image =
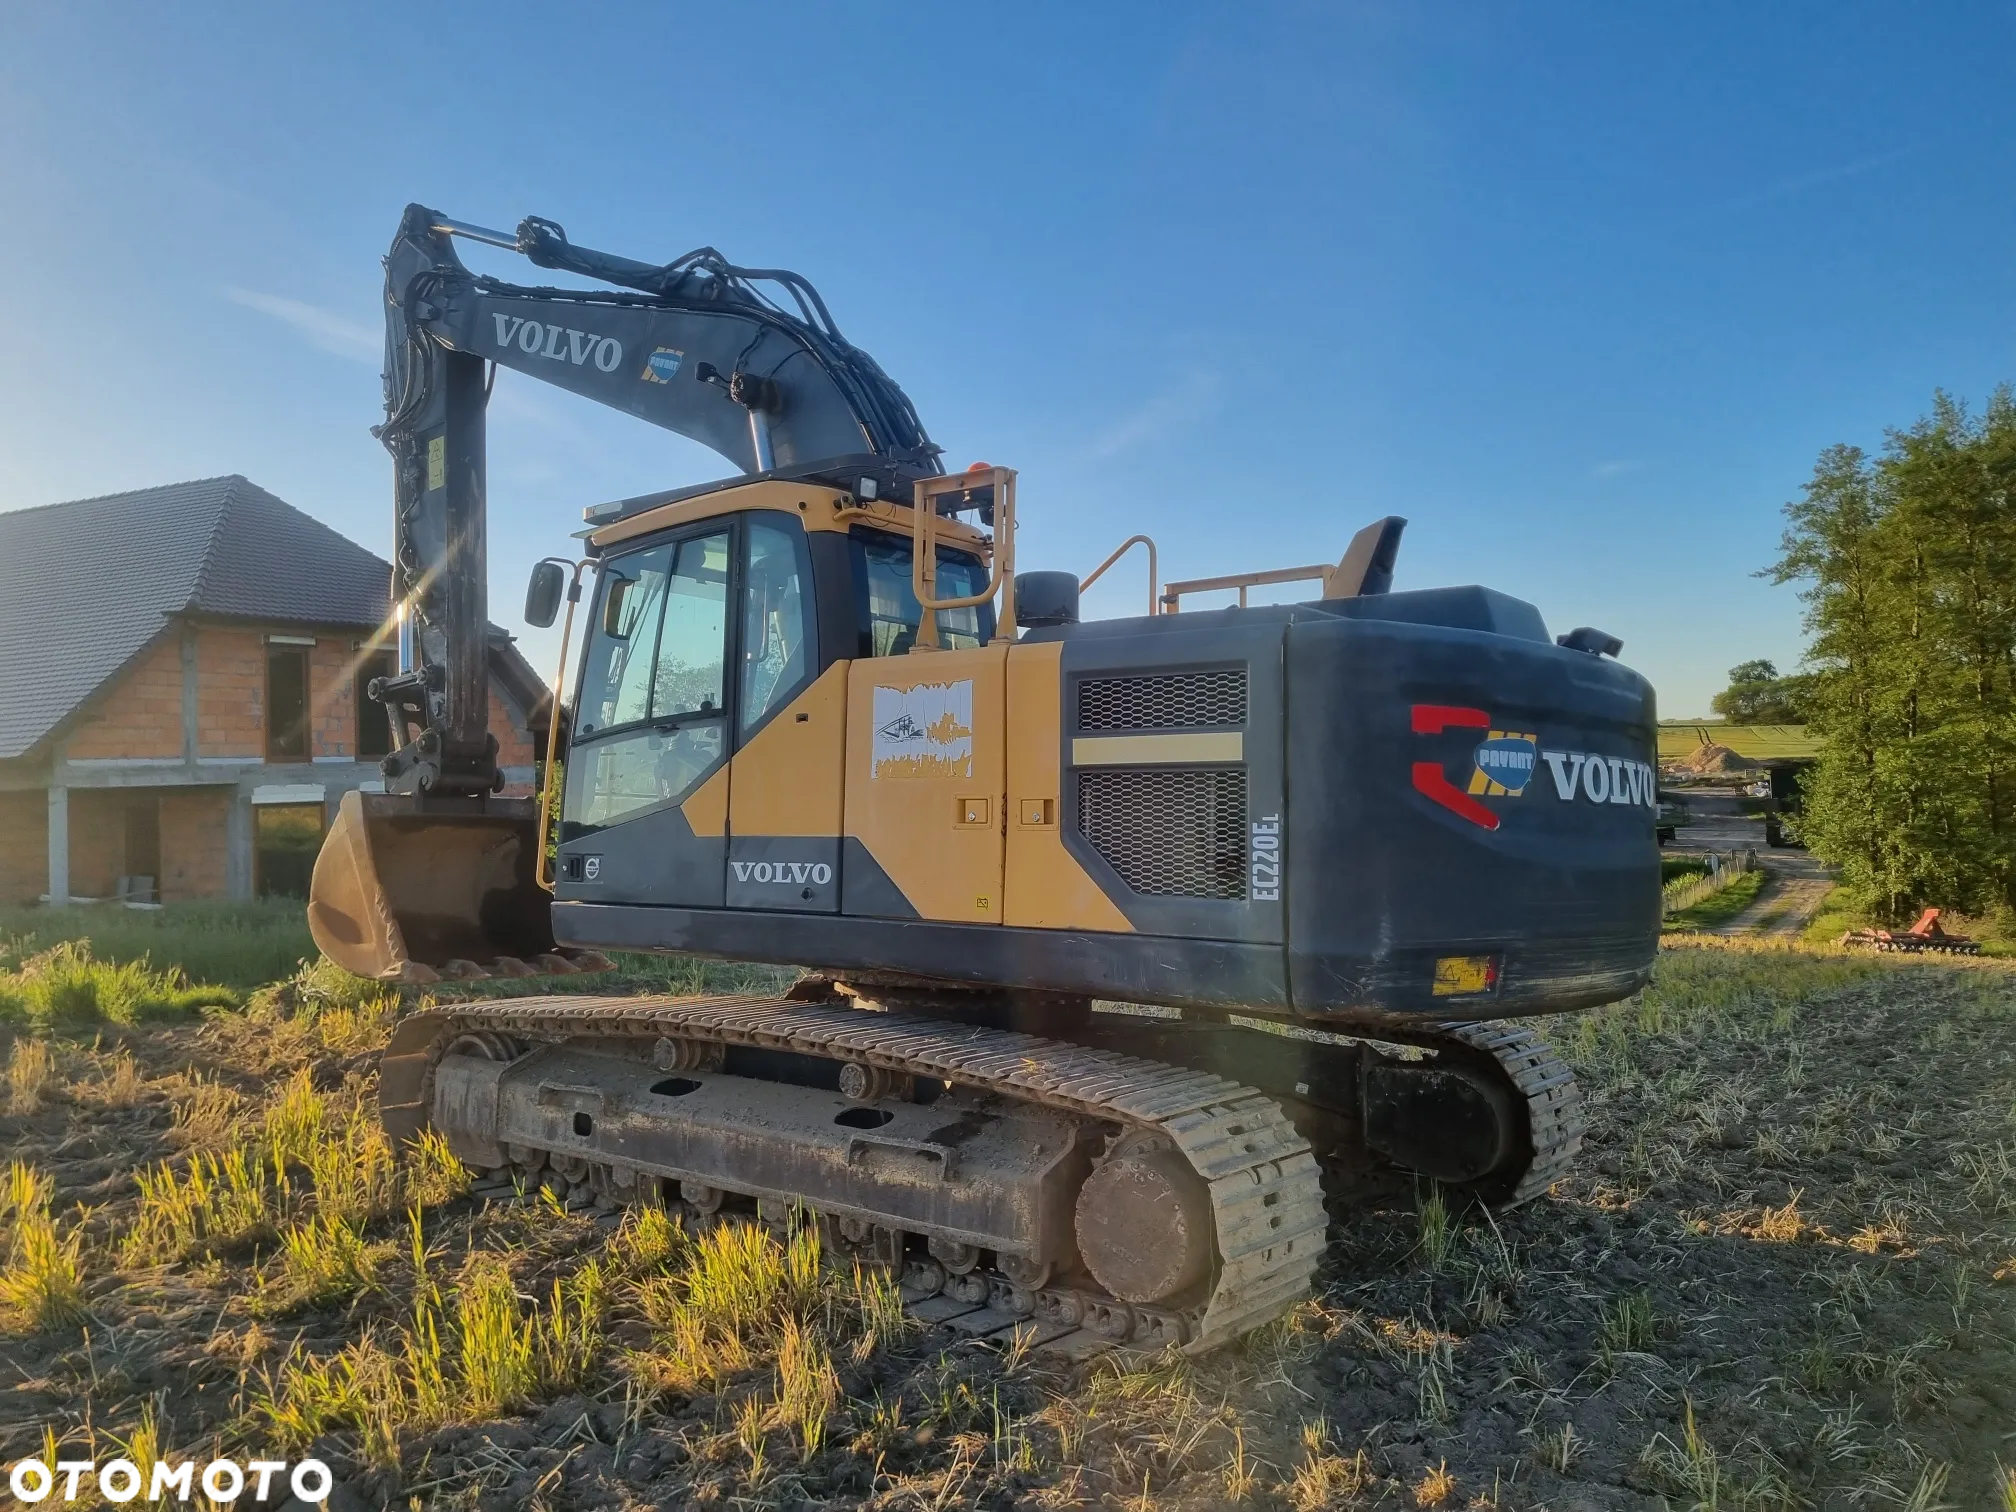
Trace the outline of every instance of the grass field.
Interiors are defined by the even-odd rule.
[[[0,969],[32,952],[71,940],[88,939],[95,958],[120,964],[149,960],[157,966],[180,968],[193,981],[247,990],[291,976],[300,962],[317,956],[299,901],[277,899],[254,903],[181,903],[158,909],[130,909],[115,904],[79,905],[63,908],[0,908]]]
[[[1707,940],[1668,949],[1640,999],[1547,1024],[1587,1090],[1591,1127],[1580,1166],[1545,1200],[1491,1220],[1423,1190],[1390,1211],[1338,1210],[1319,1297],[1240,1347],[1203,1360],[1068,1369],[916,1329],[876,1281],[822,1267],[809,1238],[689,1237],[648,1216],[611,1228],[551,1203],[481,1205],[438,1146],[396,1163],[374,1129],[374,1060],[401,1002],[326,967],[193,1018],[0,1032],[9,1085],[0,1096],[0,1318],[11,1387],[0,1399],[0,1459],[44,1452],[45,1432],[66,1457],[312,1450],[337,1468],[339,1507],[948,1507],[1684,1509],[2005,1507],[2016,1384],[2016,972],[1998,962],[1917,962]],[[683,968],[690,989],[774,984],[763,968]]]
[[[1714,722],[1677,721],[1661,723],[1658,728],[1658,759],[1663,762],[1683,758],[1705,743],[1724,745],[1739,756],[1753,760],[1818,756],[1820,743],[1801,725],[1730,726]]]

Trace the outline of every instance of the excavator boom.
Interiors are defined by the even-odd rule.
[[[514,233],[491,231],[409,204],[385,262],[385,422],[376,431],[395,461],[394,601],[399,617],[399,672],[370,691],[388,706],[399,741],[384,765],[388,795],[343,803],[318,864],[309,917],[321,948],[349,969],[374,978],[420,979],[536,960],[558,962],[536,869],[535,809],[502,796],[496,744],[488,729],[486,492],[486,409],[496,367],[509,367],[706,444],[750,475],[788,474],[841,465],[896,480],[937,473],[937,454],[907,397],[868,355],[845,340],[810,282],[785,270],[739,268],[708,247],[656,266],[574,246],[555,222],[528,217]],[[454,250],[457,237],[516,251],[533,263],[615,286],[602,288],[523,287],[470,272]]]

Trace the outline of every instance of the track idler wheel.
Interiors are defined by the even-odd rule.
[[[1207,1278],[1213,1256],[1213,1220],[1209,1193],[1195,1171],[1174,1148],[1159,1142],[1123,1148],[1097,1166],[1082,1186],[1076,1202],[1075,1233],[1082,1260],[1098,1283],[1114,1297],[1129,1303],[1152,1303],[1174,1298]]]

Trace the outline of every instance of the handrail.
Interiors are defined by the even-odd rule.
[[[1130,537],[1117,548],[1090,574],[1078,582],[1079,592],[1084,593],[1135,544],[1146,546],[1148,557],[1149,617],[1157,614],[1158,557],[1156,543],[1146,534],[1137,534]]]
[[[1239,607],[1247,607],[1247,590],[1254,586],[1310,580],[1322,581],[1327,589],[1329,578],[1337,570],[1331,563],[1168,583],[1163,590],[1161,600],[1164,613],[1178,613],[1180,596],[1187,593],[1235,589],[1239,590]]]
[[[562,717],[564,682],[572,619],[581,595],[581,577],[589,567],[599,565],[593,558],[573,562],[557,670],[554,678],[545,764],[540,793],[536,830],[536,879],[539,886],[550,893],[556,888],[548,853],[548,833],[553,803],[559,726]]]
[[[978,464],[963,473],[918,479],[913,486],[912,530],[913,546],[913,592],[920,606],[920,622],[910,650],[914,652],[940,651],[936,614],[944,610],[977,606],[1002,595],[996,618],[996,638],[1011,641],[1016,638],[1013,583],[1015,470]],[[967,493],[976,488],[991,488],[994,499],[993,567],[988,587],[978,594],[946,599],[933,597],[936,575],[936,497],[951,493]]]

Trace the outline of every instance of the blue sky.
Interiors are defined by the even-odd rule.
[[[1830,442],[1878,443],[1944,388],[1975,400],[2016,373],[2016,90],[2008,85],[2016,12],[2006,5],[1016,5],[171,7],[30,1],[0,8],[0,311],[0,509],[236,470],[382,553],[389,546],[389,463],[377,444],[379,260],[409,199],[485,225],[551,216],[584,245],[652,261],[711,243],[739,262],[795,267],[819,284],[844,331],[903,383],[954,466],[982,458],[1022,470],[1022,565],[1086,570],[1135,529],[1159,538],[1166,577],[1334,559],[1359,523],[1389,511],[1411,517],[1399,586],[1481,581],[1537,602],[1556,631],[1589,622],[1621,636],[1669,715],[1699,714],[1736,660],[1799,658],[1797,601],[1752,575],[1775,554],[1780,510]],[[506,372],[491,417],[494,617],[513,628],[529,562],[564,546],[584,504],[720,475],[726,465],[692,444]],[[1144,596],[1137,564],[1095,590],[1088,613],[1133,613]]]

